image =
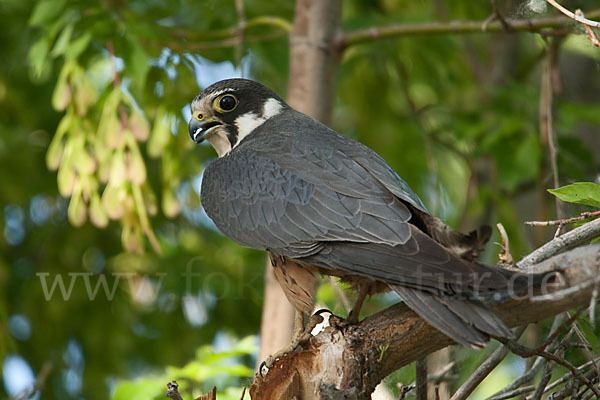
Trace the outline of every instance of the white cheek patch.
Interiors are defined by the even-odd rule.
[[[280,113],[283,107],[281,103],[277,100],[273,98],[269,98],[265,103],[263,109],[263,117],[265,120],[270,118]]]
[[[264,118],[259,118],[257,114],[253,112],[249,112],[238,117],[234,122],[238,130],[238,139],[236,144],[238,143],[246,136],[256,128],[266,121]]]
[[[283,107],[280,101],[273,98],[270,98],[264,103],[262,115],[260,116],[253,112],[246,113],[238,117],[234,122],[238,130],[238,135],[236,143],[233,147],[235,147],[249,134],[259,126],[272,117],[280,113]]]

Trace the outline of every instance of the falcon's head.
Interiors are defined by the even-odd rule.
[[[214,147],[220,157],[227,154],[235,147],[249,134],[268,119],[278,114],[287,106],[283,100],[268,88],[254,81],[243,79],[231,79],[218,82],[208,87],[195,98],[191,104],[192,118],[189,123],[189,135],[196,144],[206,140]]]

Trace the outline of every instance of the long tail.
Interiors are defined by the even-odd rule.
[[[489,341],[490,335],[498,337],[514,338],[512,331],[489,309],[482,304],[473,301],[445,296],[439,296],[402,286],[391,286],[394,291],[399,294],[404,302],[431,325],[460,344],[476,348],[482,348]]]

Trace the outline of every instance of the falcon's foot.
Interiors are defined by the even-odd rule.
[[[354,307],[351,310],[346,321],[351,324],[358,324],[359,320],[360,311],[366,297],[373,288],[373,282],[366,279],[364,283],[359,283],[358,288],[358,292]]]

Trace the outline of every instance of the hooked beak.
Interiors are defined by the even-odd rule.
[[[192,140],[197,144],[203,142],[210,134],[213,128],[222,123],[214,120],[200,121],[194,118],[192,118],[189,123],[189,135]]]

